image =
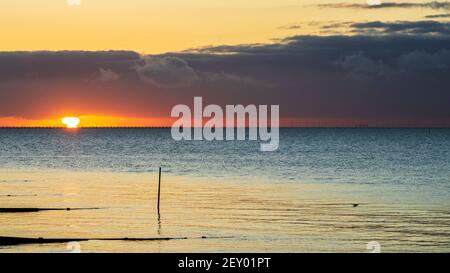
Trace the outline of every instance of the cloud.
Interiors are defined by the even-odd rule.
[[[392,60],[390,65],[385,64],[382,60],[376,60],[365,56],[361,53],[347,56],[342,60],[337,61],[336,64],[340,65],[342,68],[348,71],[348,77],[353,79],[362,80],[379,79],[383,77],[391,77],[395,74],[403,73],[407,74],[410,72],[431,72],[450,71],[450,50],[442,50],[433,53],[417,50],[400,55]]]
[[[373,9],[396,8],[420,8],[441,9],[446,10],[450,9],[450,2],[445,1],[441,2],[437,1],[433,1],[424,3],[404,2],[399,3],[397,2],[385,2],[380,4],[374,5],[365,4],[351,3],[340,3],[320,4],[316,6],[324,8],[333,8],[356,9]]]
[[[175,57],[155,57],[150,56],[143,59],[143,64],[142,64],[135,67],[138,74],[143,81],[148,82],[159,87],[174,88],[187,87],[192,85],[199,80],[199,77],[193,68],[183,59]]]
[[[433,53],[422,51],[414,51],[403,55],[399,57],[399,64],[400,68],[404,70],[419,71],[448,71],[450,68],[450,50],[442,50],[437,52]]]
[[[109,69],[105,69],[101,68],[99,70],[99,76],[98,80],[101,82],[108,82],[115,81],[119,80],[121,76],[113,71]]]
[[[354,32],[369,34],[409,34],[416,35],[427,34],[450,35],[450,23],[446,22],[430,21],[418,21],[412,22],[406,21],[388,22],[374,21],[372,22],[358,23],[354,23],[350,25]]]
[[[436,14],[432,15],[428,15],[424,17],[426,18],[432,19],[445,18],[450,18],[450,14]]]
[[[430,28],[430,31],[421,31],[414,35],[405,35],[394,32],[383,35],[370,35],[362,33],[350,36],[343,35],[327,36],[295,36],[284,39],[281,43],[209,47],[190,53],[181,53],[176,56],[187,60],[194,69],[207,69],[215,73],[220,69],[240,75],[246,75],[259,81],[263,79],[274,85],[260,95],[259,101],[268,98],[273,101],[279,101],[286,114],[320,116],[325,112],[327,116],[367,117],[372,116],[383,117],[390,116],[415,118],[427,116],[432,116],[450,119],[450,110],[441,99],[450,100],[448,89],[450,85],[450,60],[445,56],[450,48],[450,37],[434,30],[434,24],[423,24],[422,29]],[[432,32],[437,34],[426,35]]]
[[[341,61],[339,61],[336,63],[349,72],[348,77],[356,79],[363,79],[363,80],[378,76],[384,76],[388,74],[388,68],[384,65],[382,61],[376,61],[369,58],[360,53],[352,55],[347,56]]]
[[[257,80],[247,76],[243,76],[221,72],[217,73],[205,72],[202,75],[202,80],[206,83],[215,85],[219,84],[223,86],[233,87],[231,86],[240,87],[244,86],[251,87],[267,87],[272,84],[266,82],[262,80]]]
[[[88,79],[94,74],[99,73],[99,67],[107,67],[116,73],[126,76],[130,76],[129,67],[135,64],[140,58],[140,54],[130,51],[36,51],[20,51],[18,52],[0,52],[0,80],[8,81],[16,79],[22,80],[27,79]]]
[[[279,104],[285,117],[334,118],[373,118],[379,120],[406,119],[438,119],[450,122],[449,92],[450,84],[450,37],[442,26],[430,23],[405,22],[377,23],[352,26],[358,30],[351,35],[315,36],[293,36],[268,44],[226,45],[202,48],[190,51],[147,56],[128,51],[112,52],[0,52],[0,116],[39,116],[59,108],[81,110],[86,114],[110,112],[136,116],[167,115],[174,104],[191,104],[193,95],[203,95],[205,102],[220,104]],[[104,69],[103,76],[107,79],[114,79],[113,73],[120,75],[119,79],[90,87],[84,80],[95,73],[100,76],[100,68]],[[373,34],[365,30],[374,28],[384,30],[383,34]],[[405,31],[415,34],[405,35]]]
[[[382,1],[380,0],[367,0],[367,4],[370,6],[378,6],[382,5]]]
[[[292,30],[300,29],[303,27],[299,24],[288,24],[290,25],[286,25],[278,27],[279,29]]]
[[[202,86],[215,86],[217,90],[220,84],[220,88],[225,87],[237,87],[248,86],[261,87],[269,85],[265,82],[256,80],[244,75],[240,75],[221,71],[213,72],[208,69],[204,70],[201,67],[197,69],[192,68],[183,56],[144,56],[142,63],[135,67],[136,70],[139,76],[143,81],[159,87],[168,88],[188,88],[195,85],[198,88]]]

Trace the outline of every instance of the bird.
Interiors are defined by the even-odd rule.
[[[353,204],[353,207],[358,207],[360,205],[358,204]]]

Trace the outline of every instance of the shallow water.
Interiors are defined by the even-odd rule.
[[[140,242],[130,241],[95,241],[81,242],[81,250],[87,252],[193,252],[208,251],[216,252],[239,251],[264,252],[367,252],[366,246],[369,241],[378,241],[383,252],[433,252],[450,250],[450,130],[440,129],[427,130],[415,129],[287,129],[281,131],[280,150],[274,153],[261,153],[256,142],[176,142],[171,139],[169,130],[81,130],[74,132],[62,130],[0,130],[0,204],[4,208],[27,207],[54,208],[99,207],[100,210],[66,211],[44,211],[32,213],[0,213],[0,236],[59,238],[162,237],[188,237],[184,240]],[[0,246],[0,252],[30,251],[35,252],[65,251],[66,244]],[[159,221],[156,207],[157,168],[163,166],[162,202]]]

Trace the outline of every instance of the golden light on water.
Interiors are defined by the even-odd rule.
[[[76,117],[65,117],[61,120],[64,125],[66,125],[66,128],[78,128],[79,122],[80,124],[80,119]]]

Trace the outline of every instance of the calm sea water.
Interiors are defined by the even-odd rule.
[[[60,238],[153,237],[188,237],[188,240],[159,241],[155,242],[91,241],[82,243],[83,251],[167,252],[178,251],[262,251],[365,252],[367,242],[378,241],[383,251],[408,251],[421,252],[450,251],[450,129],[318,129],[281,129],[280,148],[277,152],[260,152],[258,142],[246,141],[173,141],[169,129],[82,129],[77,131],[33,129],[1,129],[0,134],[0,203],[3,208],[28,207],[100,207],[100,210],[73,211],[45,211],[34,213],[0,213],[0,236]],[[65,245],[23,245],[11,247],[0,247],[0,251],[44,251],[65,250]],[[163,166],[162,210],[158,221],[155,204],[158,166]]]

